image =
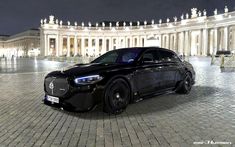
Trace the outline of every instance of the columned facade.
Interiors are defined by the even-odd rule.
[[[235,12],[226,12],[222,14],[215,14],[212,16],[206,16],[206,12],[202,16],[197,9],[192,9],[192,18],[182,16],[180,21],[170,22],[158,24],[149,24],[142,26],[138,24],[137,26],[128,25],[128,23],[122,25],[110,26],[105,26],[103,23],[102,26],[85,26],[84,24],[80,26],[75,23],[75,25],[64,25],[52,16],[49,17],[49,23],[46,19],[42,21],[40,29],[41,31],[41,53],[45,56],[65,56],[69,57],[74,56],[98,56],[105,53],[105,52],[119,48],[132,47],[142,47],[151,45],[170,49],[180,54],[188,56],[205,56],[214,54],[218,50],[231,50],[235,49]]]

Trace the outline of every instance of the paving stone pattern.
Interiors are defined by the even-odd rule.
[[[31,73],[0,74],[0,147],[10,146],[23,147],[50,147],[86,147],[104,147],[127,147],[131,146],[136,147],[156,147],[160,146],[165,147],[215,146],[235,146],[235,73],[221,73],[218,66],[210,66],[210,62],[209,58],[196,57],[189,59],[194,66],[197,74],[196,83],[190,94],[186,95],[174,94],[162,95],[133,104],[129,105],[126,111],[119,115],[110,115],[103,113],[100,107],[90,112],[82,113],[77,113],[69,112],[47,106],[42,103],[43,94],[43,78],[47,72]],[[194,145],[193,142],[200,142],[203,141],[232,142],[232,145]],[[25,71],[21,68],[20,71]]]

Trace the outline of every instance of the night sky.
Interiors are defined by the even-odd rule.
[[[0,34],[9,35],[15,34],[31,28],[38,28],[40,24],[40,18],[48,18],[49,15],[53,15],[60,20],[62,19],[64,23],[70,20],[72,25],[75,20],[80,24],[83,20],[87,24],[89,21],[93,23],[97,22],[106,21],[145,21],[143,20],[151,21],[153,18],[157,23],[160,18],[165,22],[166,18],[170,17],[172,21],[172,17],[177,16],[178,18],[184,13],[190,13],[190,9],[193,7],[196,7],[200,10],[207,9],[208,14],[212,14],[214,9],[217,8],[219,13],[222,13],[225,5],[227,5],[230,11],[235,9],[235,0],[0,0]]]

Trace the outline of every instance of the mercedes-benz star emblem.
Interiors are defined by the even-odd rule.
[[[52,91],[52,95],[53,93],[54,86],[53,81],[54,81],[54,80],[49,83],[49,87]]]

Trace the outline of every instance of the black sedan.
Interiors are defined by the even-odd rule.
[[[103,108],[105,112],[116,114],[122,112],[126,108],[129,103],[137,102],[145,98],[171,91],[178,93],[187,94],[189,93],[195,81],[195,73],[191,64],[185,61],[182,61],[173,51],[166,49],[154,47],[145,47],[141,48],[129,48],[113,50],[106,53],[88,64],[77,64],[62,70],[49,73],[45,78],[44,85],[45,94],[44,103],[50,105],[61,107],[68,110],[81,111],[86,111],[90,110],[99,103],[103,104]]]

